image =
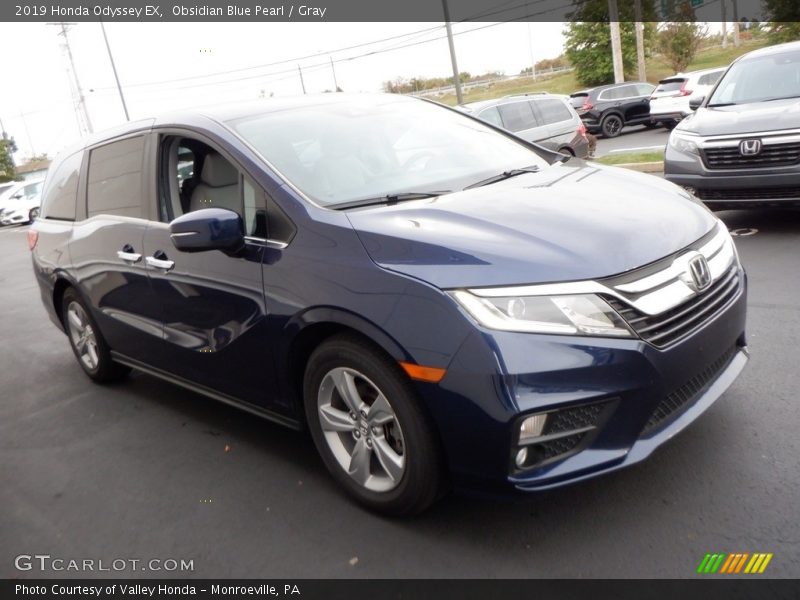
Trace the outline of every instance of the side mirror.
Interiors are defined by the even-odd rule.
[[[217,208],[209,208],[191,212],[177,218],[170,223],[170,236],[175,247],[179,250],[185,252],[200,252],[212,250],[219,250],[228,254],[236,254],[244,245],[244,230],[242,218],[235,212],[230,210]]]
[[[18,193],[10,197],[13,199],[18,200],[23,198],[23,194],[22,193]]]
[[[703,96],[699,97],[691,98],[689,102],[689,106],[691,110],[696,111],[702,104],[706,97]]]

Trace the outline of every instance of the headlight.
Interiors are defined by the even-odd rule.
[[[632,333],[618,314],[601,298],[593,294],[549,296],[506,296],[500,297],[480,296],[465,290],[447,292],[480,324],[491,329],[507,331],[554,334],[625,337],[632,337]]]
[[[699,154],[698,147],[693,137],[682,133],[675,129],[670,136],[668,142],[671,147],[679,151],[692,154]]]

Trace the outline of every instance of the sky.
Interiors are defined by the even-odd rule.
[[[346,92],[378,92],[386,79],[447,76],[453,74],[443,23],[408,23],[109,23],[105,26],[131,119],[145,118],[163,111],[259,98],[261,94],[280,96],[302,94],[299,65],[308,94],[334,89],[333,58],[337,85]],[[33,154],[53,155],[82,136],[73,99],[74,85],[59,26],[36,23],[0,23],[0,55],[7,57],[0,96],[0,118],[6,131],[16,139],[19,149],[14,159],[19,164]],[[562,23],[472,23],[453,24],[459,70],[476,74],[494,70],[514,75],[537,60],[558,56],[563,51]],[[97,131],[122,123],[125,119],[99,23],[77,23],[70,28],[68,35],[78,77],[84,94],[93,128]],[[394,37],[376,44],[367,43]]]

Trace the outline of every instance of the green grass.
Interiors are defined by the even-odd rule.
[[[573,72],[544,75],[535,82],[530,77],[494,83],[487,87],[475,88],[465,91],[464,96],[465,103],[497,98],[509,95],[543,91],[560,94],[568,94],[585,87],[577,82]],[[734,59],[744,53],[767,45],[767,41],[763,39],[745,40],[739,48],[733,48],[732,41],[727,49],[716,46],[701,49],[695,59],[686,70],[690,71],[727,65]],[[675,73],[661,56],[654,56],[646,60],[647,81],[654,83]],[[445,104],[456,105],[455,93],[433,98]]]
[[[655,150],[657,151],[637,152],[625,152],[610,154],[597,159],[597,162],[608,165],[614,165],[636,163],[661,162],[664,158],[664,150]]]

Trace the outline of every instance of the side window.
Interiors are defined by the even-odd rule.
[[[89,217],[101,214],[135,217],[143,217],[143,198],[142,173],[144,142],[144,135],[113,142],[96,148],[90,151],[87,185],[87,213]]]
[[[239,171],[237,167],[215,149],[196,139],[169,136],[162,141],[160,158],[161,172],[159,177],[160,219],[167,222],[180,215],[207,208],[221,208],[234,211],[242,217],[245,236],[267,239],[267,223],[265,194],[258,187]]]
[[[599,99],[603,101],[614,100],[621,98],[621,88],[617,87],[613,88],[609,88],[602,91]]]
[[[24,199],[28,200],[36,197],[40,193],[41,189],[41,181],[33,184],[25,186],[23,194]]]
[[[652,84],[638,84],[634,87],[636,87],[639,96],[648,96],[652,94],[655,88]]]
[[[63,220],[74,220],[76,216],[76,204],[79,175],[83,156],[83,152],[78,152],[66,158],[57,164],[56,168],[48,173],[44,186],[44,192],[41,212],[43,218]]]
[[[497,106],[503,121],[505,128],[513,132],[517,132],[537,126],[534,114],[530,104],[526,101],[521,101]]]
[[[551,124],[566,121],[572,119],[572,114],[562,100],[554,99],[542,99],[535,101],[540,113],[545,124]]]
[[[719,71],[705,74],[700,77],[698,81],[698,85],[711,86],[715,84],[719,79],[723,72]]]
[[[478,116],[483,120],[498,127],[504,127],[503,122],[498,111],[497,107],[489,107],[481,112]]]

